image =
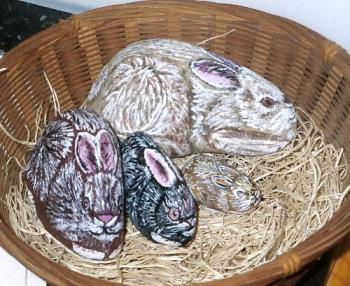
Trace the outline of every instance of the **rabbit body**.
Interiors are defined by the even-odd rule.
[[[198,203],[200,203],[209,208],[221,211],[241,214],[249,212],[255,209],[261,200],[261,193],[252,179],[248,176],[229,165],[224,161],[208,155],[197,155],[186,162],[186,163],[182,170],[187,183]]]
[[[122,139],[136,131],[142,131],[151,136],[169,156],[183,156],[195,153],[210,152],[233,153],[244,155],[260,155],[275,152],[281,149],[294,137],[296,130],[296,117],[293,105],[283,93],[270,82],[254,72],[227,59],[207,51],[200,47],[179,41],[163,39],[153,39],[135,43],[116,54],[102,70],[92,87],[86,103],[87,109],[94,111],[108,121]]]
[[[184,180],[182,175],[170,158],[166,155],[148,135],[140,132],[136,132],[125,139],[122,143],[121,153],[123,160],[123,166],[125,187],[126,205],[126,210],[136,228],[149,239],[158,243],[174,246],[182,246],[187,244],[195,236],[197,217],[197,206],[195,201]]]
[[[123,243],[124,221],[124,211],[123,184],[118,139],[105,121],[91,112],[80,109],[75,109],[61,114],[48,124],[30,154],[24,173],[24,178],[31,193],[36,207],[37,214],[46,229],[58,240],[79,255],[90,259],[101,260],[115,257],[119,252]]]

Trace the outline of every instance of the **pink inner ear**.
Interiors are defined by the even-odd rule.
[[[164,187],[171,187],[174,183],[175,179],[175,175],[165,161],[161,154],[151,149],[145,149],[144,154],[145,160],[148,167],[150,168],[151,172],[158,183]]]
[[[232,88],[236,86],[236,84],[228,75],[223,72],[220,72],[216,70],[212,69],[212,65],[216,64],[208,61],[200,61],[198,62],[194,62],[191,66],[194,73],[194,74],[207,83],[215,87],[222,88]],[[221,66],[218,62],[216,65]]]
[[[96,172],[97,168],[96,151],[92,141],[88,136],[84,135],[78,135],[77,150],[77,158],[80,165],[84,172],[89,173]]]
[[[116,167],[117,163],[117,159],[115,147],[114,147],[112,138],[110,136],[107,132],[103,131],[103,133],[99,135],[100,150],[102,165],[103,170],[106,171],[114,171]]]

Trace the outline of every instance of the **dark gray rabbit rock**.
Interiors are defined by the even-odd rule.
[[[118,139],[104,120],[93,113],[82,109],[76,109],[61,114],[48,124],[29,156],[24,173],[24,178],[33,197],[38,217],[49,232],[62,243],[76,253],[83,257],[96,260],[101,260],[115,257],[121,249],[123,243],[124,223],[124,199],[120,152]]]
[[[136,228],[144,235],[151,240],[158,243],[174,246],[182,246],[187,244],[194,236],[196,230],[197,214],[197,205],[182,176],[175,164],[171,161],[149,136],[141,132],[137,132],[129,136],[122,144],[122,152],[125,189],[126,201],[126,210]]]
[[[87,109],[94,111],[110,122],[117,135],[123,138],[136,131],[141,131],[151,135],[158,145],[170,156],[184,156],[195,153],[215,152],[245,155],[261,155],[273,153],[281,149],[291,141],[296,132],[296,114],[293,105],[284,93],[268,80],[249,69],[192,44],[168,39],[152,39],[134,43],[115,55],[103,69],[92,87],[86,103]]]

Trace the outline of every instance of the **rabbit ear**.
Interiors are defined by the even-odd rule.
[[[228,188],[232,186],[233,182],[228,177],[219,175],[212,175],[211,178],[213,183],[217,186],[221,188]]]
[[[176,177],[175,173],[174,173],[162,154],[153,149],[145,149],[144,152],[144,156],[146,163],[157,182],[164,187],[171,187],[175,183]]]
[[[219,165],[219,171],[224,175],[232,177],[237,177],[241,174],[238,171],[233,168],[232,168],[225,166],[221,165],[220,167]]]
[[[115,148],[113,140],[108,132],[104,130],[102,130],[97,134],[97,138],[99,145],[102,169],[103,171],[107,172],[111,172],[115,171],[117,164],[118,159],[117,156],[116,148]]]
[[[191,69],[195,75],[205,82],[210,85],[218,88],[229,89],[235,89],[240,86],[239,81],[237,77],[237,71],[226,65],[222,63],[210,60],[199,60],[191,62]]]
[[[94,138],[91,134],[83,132],[77,135],[76,152],[77,160],[81,169],[86,173],[91,173],[96,172],[98,168],[98,164],[96,148],[94,142]]]

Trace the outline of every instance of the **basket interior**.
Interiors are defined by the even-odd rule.
[[[263,13],[232,5],[201,3],[194,3],[186,1],[148,1],[141,3],[135,3],[98,9],[69,19],[29,39],[8,53],[0,62],[0,68],[8,68],[0,76],[0,122],[16,139],[25,140],[27,135],[26,127],[34,133],[35,127],[35,113],[41,104],[48,105],[50,90],[44,75],[44,71],[58,95],[62,111],[81,106],[100,70],[116,52],[136,41],[153,38],[171,38],[194,43],[234,30],[231,34],[207,42],[204,47],[227,57],[240,64],[248,67],[270,80],[283,90],[297,106],[303,108],[323,131],[327,142],[331,143],[337,148],[344,148],[345,156],[350,159],[350,139],[348,135],[350,131],[350,58],[343,49],[317,34],[293,22]],[[18,167],[16,163],[8,160],[13,156],[21,157],[29,148],[16,142],[0,131],[0,178],[1,182],[0,197],[0,219],[11,229],[7,207],[3,200],[10,182],[18,180]],[[322,242],[329,241],[329,245],[341,239],[345,231],[330,234],[330,222],[316,236],[320,237],[326,232],[328,236],[322,236]],[[318,256],[324,249],[316,253],[307,252],[305,263]],[[334,218],[337,223],[349,202],[346,203]],[[344,219],[349,224],[350,219],[347,215]],[[311,240],[300,249],[312,244]],[[345,183],[350,182],[349,175]],[[8,176],[5,171],[8,167]]]

